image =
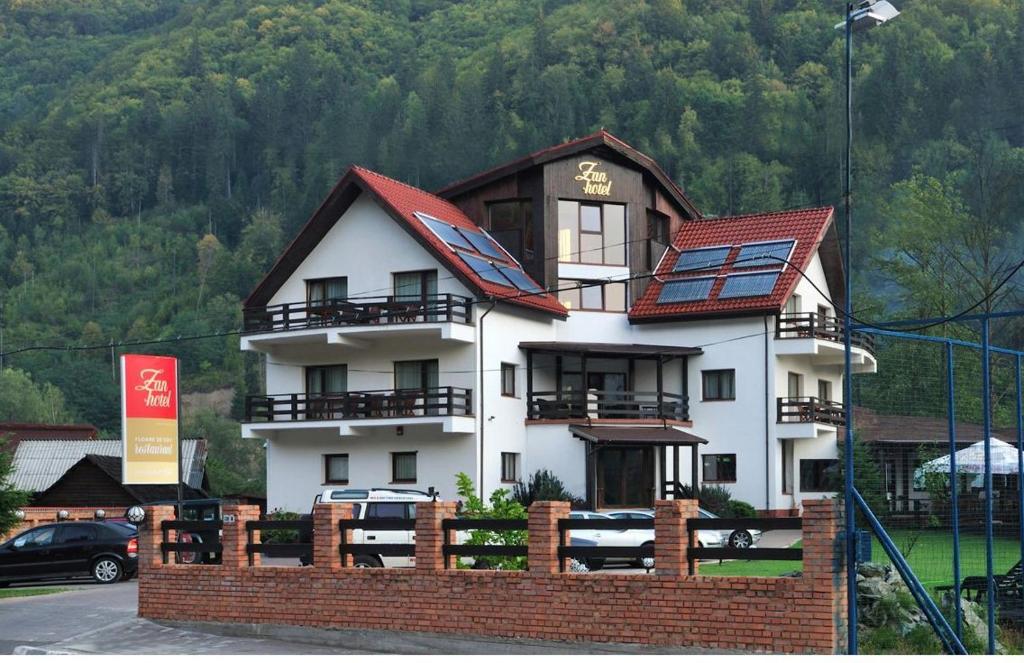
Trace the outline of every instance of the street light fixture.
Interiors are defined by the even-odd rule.
[[[852,276],[851,272],[852,208],[851,202],[852,140],[852,32],[862,32],[887,22],[898,15],[899,11],[888,0],[864,0],[856,4],[847,2],[845,20],[834,27],[845,31],[845,73],[846,147],[843,197],[845,217],[843,256],[845,273],[844,314],[844,411],[846,421],[844,443],[844,497],[846,558],[848,605],[848,653],[857,654],[857,635],[856,540],[853,475],[854,470],[852,387]]]

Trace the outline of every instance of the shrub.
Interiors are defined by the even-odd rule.
[[[737,500],[730,500],[727,505],[727,509],[728,515],[724,517],[743,518],[757,518],[757,513],[754,507],[748,503]]]
[[[713,486],[701,486],[697,498],[700,506],[718,516],[723,517],[728,517],[729,511],[729,504],[732,500],[730,491],[724,487],[711,485]],[[694,497],[692,488],[687,485],[682,486],[681,497],[691,499]]]
[[[299,531],[297,530],[265,530],[260,532],[260,543],[279,544],[295,543],[299,542]],[[277,509],[266,515],[266,520],[299,520],[302,515]]]
[[[463,509],[460,515],[465,518],[474,519],[527,519],[526,507],[511,497],[507,489],[496,489],[491,495],[487,504],[477,495],[471,478],[461,471],[457,476],[458,495],[463,499]],[[498,532],[486,530],[471,530],[465,543],[469,545],[527,545],[527,532],[523,530],[502,531]],[[475,561],[487,563],[488,568],[526,570],[526,557],[478,556]]]
[[[520,483],[516,485],[513,494],[516,501],[524,507],[528,507],[535,501],[568,501],[575,506],[584,504],[584,500],[570,493],[559,478],[546,469],[535,471],[525,484]]]

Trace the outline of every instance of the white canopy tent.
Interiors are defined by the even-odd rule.
[[[1018,461],[1018,448],[995,437],[990,438],[991,446],[991,466],[993,475],[1017,475],[1019,470]],[[983,475],[985,471],[985,443],[983,439],[957,452],[956,457],[957,473]],[[924,474],[937,473],[949,474],[951,465],[949,454],[925,463],[915,471],[915,482],[919,482]]]

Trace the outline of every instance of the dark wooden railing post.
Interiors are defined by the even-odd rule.
[[[453,387],[449,386],[446,389],[446,411],[448,416],[453,416],[454,395],[454,391]]]

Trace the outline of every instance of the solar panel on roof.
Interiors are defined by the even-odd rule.
[[[659,304],[666,303],[678,303],[704,300],[708,298],[715,279],[711,277],[706,278],[688,279],[669,281],[665,282],[662,288],[657,301]]]
[[[716,248],[711,248],[687,250],[682,251],[678,258],[673,271],[680,272],[695,271],[718,268],[723,264],[732,247],[718,247]]]
[[[536,294],[544,291],[535,283],[522,271],[517,267],[509,266],[502,264],[495,264],[495,266],[515,287],[521,291]]]
[[[422,222],[451,247],[457,247],[472,251],[478,250],[452,225],[423,213],[417,212],[416,215]]]
[[[487,281],[506,287],[515,287],[510,280],[503,275],[499,268],[493,265],[488,261],[480,257],[460,252],[458,252],[459,257],[481,278]]]
[[[770,272],[742,273],[732,274],[725,278],[725,282],[719,294],[718,299],[764,296],[771,294],[777,282],[780,271]]]
[[[753,244],[746,244],[741,247],[736,263],[736,267],[747,267],[762,266],[781,267],[790,256],[795,240],[791,240]]]
[[[493,240],[484,234],[466,229],[459,229],[459,232],[468,239],[476,250],[482,254],[499,260],[508,261],[509,257],[500,248]]]

